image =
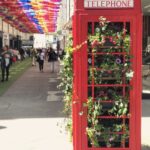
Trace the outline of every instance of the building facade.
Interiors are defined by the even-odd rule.
[[[34,35],[30,33],[25,33],[21,32],[15,28],[11,26],[11,25],[4,21],[3,20],[0,16],[0,50],[2,50],[2,47],[6,45],[7,45],[11,48],[17,49],[21,48],[22,44],[21,45],[22,41],[23,40],[30,41],[30,37]]]

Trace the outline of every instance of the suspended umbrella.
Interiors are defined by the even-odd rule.
[[[58,15],[57,15],[59,11],[61,2],[61,0],[54,0],[48,1],[40,0],[36,1],[38,0],[20,0],[20,3],[24,10],[24,11],[30,19],[30,20],[36,24],[38,30],[42,32],[47,32],[49,27],[48,24],[49,26],[48,22],[53,25],[54,24],[56,24]],[[44,26],[42,22],[46,22],[44,24]]]
[[[17,29],[23,32],[43,33],[46,32],[54,32],[56,29],[57,28],[56,24],[59,10],[60,10],[61,0],[6,0],[1,0],[0,3],[0,15],[3,19],[4,20],[13,26]]]
[[[38,30],[34,27],[35,26],[31,23],[30,27],[29,24],[30,20],[28,18],[21,8],[19,2],[18,4],[18,0],[6,0],[8,1],[4,0],[1,0],[0,6],[4,9],[2,11],[0,8],[1,12],[0,15],[3,19],[3,20],[7,22],[17,29],[23,32],[25,31],[26,32],[38,32]],[[19,24],[20,21],[23,25],[21,27]]]

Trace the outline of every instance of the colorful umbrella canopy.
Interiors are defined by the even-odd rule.
[[[23,32],[38,33],[44,33],[55,32],[57,28],[57,22],[58,14],[61,4],[61,0],[1,0],[0,3],[0,15],[3,19],[14,27]]]

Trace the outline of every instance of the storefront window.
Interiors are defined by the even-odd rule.
[[[150,57],[149,59],[150,53],[150,16],[144,16],[143,19],[143,64],[146,64],[150,62]]]

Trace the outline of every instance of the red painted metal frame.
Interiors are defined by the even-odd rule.
[[[73,19],[73,33],[74,47],[78,46],[87,39],[87,22],[98,22],[99,16],[104,16],[109,20],[114,22],[119,21],[125,22],[129,21],[131,25],[131,30],[130,28],[131,36],[131,47],[134,58],[133,59],[133,63],[134,77],[131,84],[133,85],[133,90],[131,91],[130,104],[131,119],[130,124],[130,148],[87,148],[87,137],[85,129],[87,125],[87,111],[85,107],[83,107],[83,103],[86,102],[88,90],[87,92],[87,83],[88,79],[87,74],[88,69],[87,68],[87,45],[83,45],[80,50],[74,52],[73,59],[74,80],[73,81],[73,139],[73,144],[74,150],[100,150],[98,149],[107,150],[141,150],[141,93],[142,89],[141,84],[141,77],[142,55],[142,21],[141,4],[141,0],[134,0],[134,8],[126,9],[93,9],[95,10],[89,9],[84,9],[83,0],[75,0],[75,7]],[[82,116],[79,115],[80,112],[84,112]]]

